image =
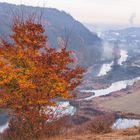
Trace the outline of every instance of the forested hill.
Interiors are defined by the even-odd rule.
[[[0,3],[0,34],[4,36],[10,33],[10,26],[12,22],[12,19],[15,14],[19,14],[24,13],[23,15],[26,17],[25,15],[29,14],[34,13],[39,16],[42,15],[41,18],[37,18],[41,20],[41,24],[42,22],[45,26],[46,34],[48,37],[48,41],[50,45],[51,46],[57,48],[61,46],[58,44],[62,44],[63,40],[64,40],[68,38],[69,40],[69,44],[68,48],[75,51],[78,59],[79,64],[86,66],[92,65],[94,63],[100,60],[100,58],[102,51],[102,41],[95,33],[91,33],[85,26],[76,20],[70,15],[63,11],[60,11],[56,9],[52,8],[30,7],[32,6],[21,6],[4,3]]]

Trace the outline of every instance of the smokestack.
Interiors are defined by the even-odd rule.
[[[132,27],[134,25],[134,21],[136,17],[136,13],[132,13],[129,19],[129,22]]]
[[[118,66],[118,61],[121,55],[120,54],[120,49],[118,43],[118,42],[117,40],[114,44],[114,48],[113,52],[114,58],[114,67]]]

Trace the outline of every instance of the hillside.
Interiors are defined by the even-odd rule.
[[[35,13],[38,18],[42,13],[42,17],[37,19],[41,21],[38,22],[42,22],[45,27],[46,33],[48,37],[48,41],[50,46],[57,48],[60,47],[60,41],[62,44],[62,42],[68,38],[69,38],[68,44],[69,44],[68,48],[71,50],[75,50],[77,56],[79,60],[79,64],[86,66],[92,65],[95,62],[100,60],[100,56],[102,52],[102,45],[101,40],[95,33],[91,33],[86,27],[76,20],[70,15],[63,11],[60,11],[56,9],[50,8],[46,8],[36,7],[26,6],[22,5],[22,6],[13,5],[5,3],[0,3],[0,33],[2,36],[6,35],[10,33],[10,26],[12,22],[13,16],[19,14],[17,15],[22,15],[22,12],[24,17],[33,13]]]
[[[140,103],[139,105],[140,99],[140,88],[139,90],[140,86],[140,81],[136,82],[134,86],[132,86],[129,90],[129,88],[125,91],[126,93],[125,95],[124,91],[118,91],[118,94],[122,95],[111,99],[110,97],[108,100],[102,101],[103,102],[99,105],[106,109],[112,110],[113,111],[117,111],[124,112],[130,114],[135,114],[140,115]]]

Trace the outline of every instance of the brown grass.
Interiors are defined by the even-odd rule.
[[[58,136],[51,138],[47,139],[49,138],[40,139],[43,140],[140,140],[140,133],[137,132],[139,131],[135,128],[132,129],[124,130],[123,130],[112,132],[113,133],[104,134],[100,135],[102,134],[84,134],[74,135],[72,134],[66,137],[64,136]]]
[[[102,107],[108,109],[115,111],[119,111],[127,113],[131,113],[135,114],[140,115],[140,91],[134,91],[133,93],[124,95],[124,96],[119,97],[106,101],[102,103],[101,104]]]
[[[115,120],[115,119],[114,115],[110,114],[106,115],[103,115],[96,117],[90,121],[84,126],[85,130],[93,134],[93,133],[96,134],[103,134],[107,133],[112,132],[112,128],[111,128],[113,123]]]

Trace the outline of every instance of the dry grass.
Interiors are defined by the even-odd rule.
[[[68,133],[61,133],[61,135],[59,135],[52,137],[40,139],[43,140],[140,140],[140,127],[135,127],[130,129],[120,130],[115,130],[111,132],[109,131],[107,134],[106,132],[97,134],[99,132],[95,133],[95,131],[91,133],[92,132],[88,130],[89,124],[87,128],[87,125],[81,125],[81,126],[73,128],[68,131],[66,132]],[[108,127],[107,128],[108,130]]]
[[[115,111],[119,111],[127,113],[131,113],[140,115],[140,91],[135,91],[131,94],[127,94],[123,96],[111,99],[111,100],[106,101],[100,104],[105,108],[108,109]]]
[[[92,122],[89,122],[88,127],[86,125],[82,125],[78,127],[74,128],[71,129],[65,136],[65,132],[61,135],[55,137],[49,138],[45,138],[41,140],[140,140],[140,127],[136,127],[129,129],[124,130],[108,131],[108,133],[103,133],[99,134],[95,133],[95,129],[99,130],[98,129],[94,123],[92,125]],[[124,112],[128,113],[139,114],[140,116],[140,91],[139,86],[138,88],[134,90],[132,88],[131,92],[132,90],[131,94],[126,94],[122,96],[114,97],[116,98],[111,98],[111,100],[105,100],[105,102],[101,102],[102,106],[112,110]],[[109,128],[105,126],[107,125],[103,123],[100,124],[100,120],[99,122],[97,118],[96,122],[103,128]],[[94,131],[89,131],[92,130]]]
[[[135,131],[137,130],[130,129],[132,130],[128,130],[122,131],[124,130],[119,131],[106,134],[99,135],[95,134],[84,134],[74,135],[72,134],[66,137],[62,136],[59,136],[51,138],[47,139],[49,138],[40,139],[43,140],[140,140],[140,134]]]
[[[85,124],[85,126],[83,126],[87,132],[93,134],[93,133],[96,134],[103,134],[107,133],[112,132],[112,127],[111,127],[115,119],[114,115],[112,114],[106,114],[108,115],[103,115],[96,117],[90,121]]]

